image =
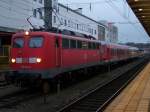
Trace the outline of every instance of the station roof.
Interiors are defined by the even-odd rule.
[[[135,14],[143,26],[147,32],[150,37],[150,0],[127,0],[128,3]]]

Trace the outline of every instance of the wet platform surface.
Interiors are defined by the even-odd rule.
[[[125,88],[119,96],[115,98],[113,102],[103,111],[106,112],[150,112],[150,62],[139,74],[129,85]]]

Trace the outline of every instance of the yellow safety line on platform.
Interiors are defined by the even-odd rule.
[[[106,108],[104,112],[148,112],[150,100],[150,63],[149,63],[131,83],[127,86],[117,98],[115,98],[113,102]]]

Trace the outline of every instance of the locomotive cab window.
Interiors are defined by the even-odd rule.
[[[37,37],[31,37],[29,41],[29,47],[32,48],[38,48],[42,47],[43,43],[43,37],[39,37],[41,36]]]
[[[64,38],[62,40],[62,47],[65,48],[69,48],[69,40]]]
[[[24,42],[23,38],[15,38],[13,42],[13,48],[22,48],[24,44]]]
[[[70,40],[70,48],[76,48],[76,40]]]

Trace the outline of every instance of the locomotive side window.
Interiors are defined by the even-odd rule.
[[[65,48],[69,48],[69,40],[64,38],[62,40],[62,47]]]
[[[43,38],[41,37],[31,37],[29,41],[29,47],[32,48],[38,48],[42,47],[43,42]]]
[[[90,41],[88,44],[88,49],[91,49],[92,47],[92,43]]]
[[[88,43],[84,41],[82,41],[82,47],[83,49],[87,49],[88,47]]]
[[[96,49],[96,43],[93,43],[93,47],[92,45],[93,49]]]
[[[15,38],[13,42],[13,48],[22,48],[24,44],[24,42],[23,38]]]
[[[70,40],[70,48],[76,48],[76,40]]]
[[[99,43],[96,43],[96,49],[99,49]]]
[[[77,48],[82,48],[82,42],[78,40],[77,43]]]

